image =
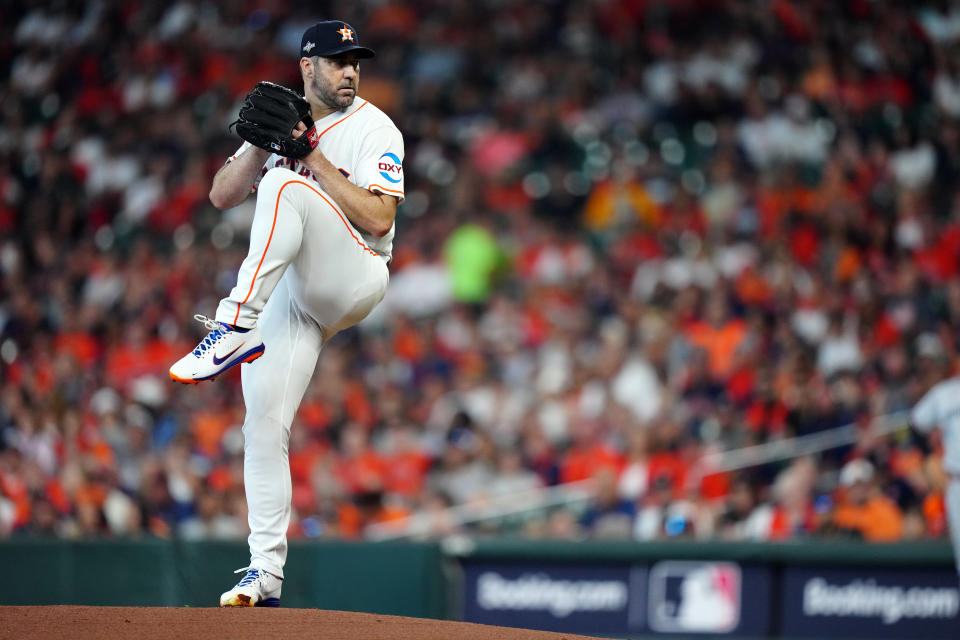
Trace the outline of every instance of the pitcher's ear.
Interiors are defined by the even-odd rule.
[[[314,63],[312,59],[307,57],[302,57],[299,62],[302,74],[306,77],[312,77],[314,72]]]

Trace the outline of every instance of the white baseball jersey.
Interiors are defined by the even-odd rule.
[[[345,111],[336,111],[314,123],[320,139],[318,147],[327,158],[351,183],[368,190],[394,196],[402,201],[404,197],[404,177],[402,167],[404,148],[401,134],[390,118],[372,103],[358,97]],[[261,178],[270,169],[277,167],[287,168],[316,182],[310,170],[295,159],[272,154],[265,163],[261,173]],[[382,237],[374,236],[361,229],[357,229],[366,244],[389,261],[391,257],[395,226]],[[230,160],[235,159],[252,145],[245,141]],[[255,191],[260,180],[253,186]]]
[[[938,383],[925,394],[913,409],[911,416],[912,424],[920,431],[929,432],[937,427],[941,427],[944,451],[943,468],[950,474],[960,477],[960,377],[954,377]]]

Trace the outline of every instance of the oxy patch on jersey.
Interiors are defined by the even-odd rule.
[[[398,156],[390,152],[382,154],[378,161],[378,168],[381,176],[388,181],[395,184],[401,182],[402,169],[402,165]]]

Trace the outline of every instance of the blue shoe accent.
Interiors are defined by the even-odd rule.
[[[246,573],[237,586],[246,586],[250,584],[260,577],[260,569],[251,568],[246,570]]]
[[[197,346],[192,353],[196,356],[199,357],[203,356],[206,351],[214,346],[218,340],[231,330],[228,326],[220,322],[219,325],[212,329],[208,334]]]
[[[194,379],[200,381],[204,381],[213,379],[234,366],[242,363],[254,360],[264,353],[266,347],[262,344],[237,356],[223,366],[215,373],[209,376]]]
[[[262,600],[255,605],[257,607],[269,607],[273,608],[275,607],[279,607],[280,603],[279,598],[267,598]]]

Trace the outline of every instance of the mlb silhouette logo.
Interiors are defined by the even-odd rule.
[[[663,561],[653,566],[649,575],[649,591],[648,610],[650,627],[657,632],[668,633],[690,632],[721,633],[732,631],[739,625],[741,605],[741,572],[739,566],[733,563],[711,562]]]

